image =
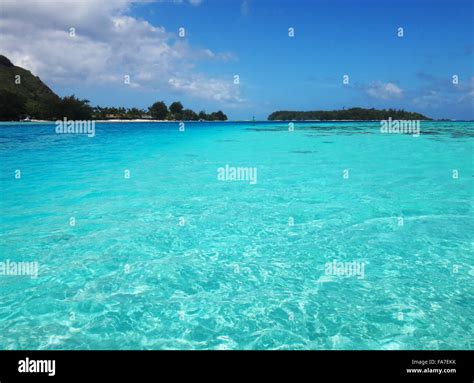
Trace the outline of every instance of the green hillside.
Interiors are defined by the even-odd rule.
[[[41,81],[39,77],[35,76],[29,71],[17,66],[14,66],[7,57],[0,55],[0,120],[15,120],[24,117],[28,115],[37,118],[46,118],[48,107],[58,102],[59,98],[52,90]]]
[[[111,118],[129,119],[144,118],[153,118],[163,120],[197,120],[225,121],[228,117],[221,111],[207,113],[203,110],[199,114],[189,109],[185,109],[179,100],[174,102],[168,107],[163,101],[156,102],[146,110],[136,108],[112,107],[91,107],[88,100],[77,99],[74,95],[62,97],[58,96],[36,76],[29,71],[13,65],[7,57],[0,55],[0,121],[11,121],[23,119],[28,116],[33,119],[54,120],[66,118],[72,120],[88,120],[94,118],[100,120],[105,120]]]

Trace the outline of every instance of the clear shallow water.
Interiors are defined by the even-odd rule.
[[[0,156],[1,220],[0,261],[38,261],[40,269],[36,280],[26,276],[0,276],[0,348],[5,349],[399,349],[473,349],[473,189],[473,147],[474,127],[472,123],[422,123],[420,137],[379,133],[379,123],[295,123],[295,132],[288,132],[286,123],[264,123],[186,124],[186,132],[178,132],[178,124],[96,124],[96,137],[55,134],[53,124],[0,124]],[[217,181],[217,168],[227,165],[257,167],[258,183]],[[364,277],[326,275],[325,264],[333,261],[365,263]],[[131,171],[131,179],[124,179],[124,169]],[[69,226],[70,217],[76,217],[76,227]],[[15,169],[21,169],[21,179],[15,179]],[[453,168],[459,171],[459,179],[452,178]],[[343,170],[349,169],[349,179],[343,179]]]

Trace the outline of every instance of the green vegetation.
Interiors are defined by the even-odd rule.
[[[139,119],[143,118],[148,117],[147,112],[141,109],[136,108],[112,107],[104,107],[96,106],[93,109],[92,119],[93,118],[96,120],[119,119]]]
[[[168,114],[168,109],[166,105],[163,101],[160,101],[155,103],[150,107],[149,108],[149,112],[151,116],[153,119],[162,120],[166,119],[166,118]]]
[[[180,103],[182,102],[174,102],[169,106],[169,110],[170,114],[168,117],[168,119],[182,120],[183,109],[183,105]]]
[[[50,101],[58,102],[59,97],[38,78],[28,71],[22,68],[14,66],[9,59],[4,56],[0,55],[0,120],[7,120],[16,119],[23,117],[31,111],[39,114],[38,111],[42,109],[43,105]],[[46,109],[43,113],[49,113]]]
[[[6,120],[4,121],[13,120],[17,120],[21,115],[25,114],[25,105],[26,99],[20,95],[9,91],[0,90],[0,120]]]
[[[228,117],[221,111],[206,114],[203,110],[198,114],[190,109],[185,109],[180,101],[173,102],[168,108],[163,101],[156,102],[146,110],[135,108],[90,106],[88,100],[77,98],[73,95],[60,98],[37,77],[30,72],[20,67],[14,66],[6,56],[0,55],[0,121],[9,121],[23,119],[27,117],[44,120],[56,120],[66,118],[72,120],[80,120],[135,119],[180,120],[195,121],[199,120],[218,121],[225,121]]]
[[[197,113],[196,113],[192,110],[188,109],[184,109],[182,113],[182,119],[185,120],[190,121],[194,121],[199,120],[199,117]]]
[[[148,108],[148,112],[142,109],[132,108],[101,107],[99,106],[93,108],[92,118],[97,120],[118,119],[150,119],[176,121],[184,120],[185,121],[196,121],[200,120],[213,121],[223,121],[227,120],[227,116],[222,111],[214,112],[210,114],[206,114],[203,110],[198,114],[190,109],[185,109],[180,101],[173,102],[168,108],[164,101],[157,101]]]
[[[389,118],[401,120],[430,120],[430,118],[418,113],[401,110],[389,109],[376,110],[378,109],[351,108],[347,109],[330,111],[278,111],[274,112],[268,116],[268,120],[283,120],[287,121],[298,120],[384,120]]]

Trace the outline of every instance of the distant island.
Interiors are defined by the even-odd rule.
[[[408,112],[403,110],[389,109],[383,109],[379,110],[374,108],[368,109],[354,107],[354,108],[338,110],[326,111],[321,110],[317,111],[277,111],[272,113],[268,116],[268,120],[282,120],[286,121],[301,120],[385,120],[389,118],[400,120],[431,120],[431,119],[421,114],[414,112]]]
[[[0,55],[0,121],[16,121],[28,118],[40,120],[57,120],[65,118],[72,120],[98,120],[121,119],[129,120],[136,119],[149,119],[179,121],[183,120],[188,121],[225,121],[228,117],[221,111],[207,113],[203,110],[197,113],[190,109],[185,109],[180,101],[176,101],[167,106],[164,101],[157,101],[146,110],[138,108],[110,107],[90,106],[88,100],[77,98],[73,95],[64,97],[59,97],[39,78],[26,69],[13,65],[7,57]]]

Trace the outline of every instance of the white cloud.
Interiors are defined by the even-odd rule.
[[[241,15],[246,16],[249,14],[249,1],[247,0],[243,0],[241,3],[240,9]]]
[[[179,4],[181,4],[185,3],[185,1],[183,0],[156,0],[154,1],[167,2],[171,2]],[[186,2],[192,5],[195,6],[197,6],[201,4],[202,2],[202,0],[187,0]],[[154,0],[149,0],[152,1]]]
[[[472,105],[474,104],[474,76],[473,76],[469,78],[468,78],[466,82],[465,82],[461,79],[459,90],[461,94],[459,97],[458,102],[463,102],[467,101],[468,102]]]
[[[402,96],[403,90],[393,83],[388,82],[388,83],[376,82],[372,84],[367,88],[367,94],[375,98],[384,100],[389,99],[398,98]]]
[[[413,100],[413,104],[419,107],[424,108],[435,108],[441,106],[443,102],[443,98],[440,92],[435,90],[430,90],[430,91],[426,93],[416,97]]]
[[[153,25],[146,21],[130,16],[129,12],[131,3],[137,0],[80,0],[67,2],[30,0],[16,1],[2,0],[2,11],[0,15],[0,52],[10,58],[14,64],[25,67],[51,85],[76,84],[123,84],[124,75],[129,75],[133,87],[138,88],[178,90],[190,96],[202,99],[236,101],[240,100],[238,87],[232,87],[232,80],[207,76],[196,69],[200,60],[214,60],[227,61],[235,58],[229,52],[217,53],[207,48],[199,49],[191,47],[185,40],[159,26]],[[201,0],[187,0],[191,5],[199,5]],[[70,28],[75,28],[75,37],[70,36]]]
[[[168,82],[173,89],[179,92],[183,92],[192,96],[196,96],[221,102],[240,102],[245,101],[235,94],[235,86],[232,81],[225,82],[213,79],[208,79],[197,76],[199,77],[185,79],[181,78],[170,78]]]
[[[424,82],[424,87],[419,90],[415,95],[413,102],[416,106],[436,108],[448,105],[455,105],[459,106],[465,104],[472,106],[474,102],[474,76],[468,77],[461,77],[458,84],[454,84],[444,78],[438,78],[424,73],[420,73],[419,76]]]

